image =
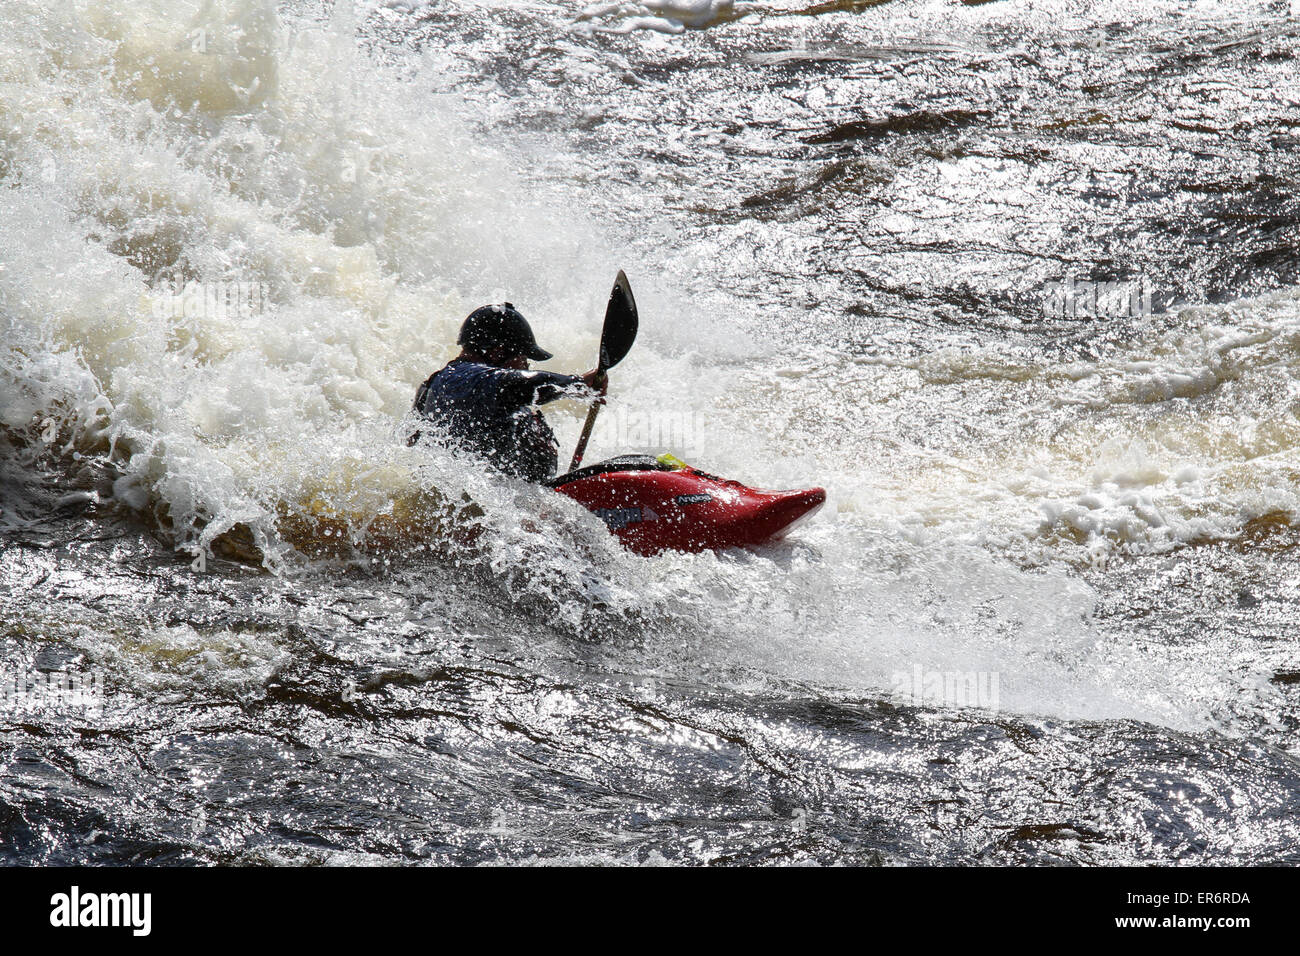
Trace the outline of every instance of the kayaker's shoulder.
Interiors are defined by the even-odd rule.
[[[451,387],[455,388],[468,384],[497,378],[493,373],[502,371],[493,367],[466,359],[456,358],[432,374],[428,380],[430,386],[441,388]]]
[[[454,358],[437,374],[447,373],[457,377],[476,378],[498,378],[505,377],[511,370],[463,358]]]

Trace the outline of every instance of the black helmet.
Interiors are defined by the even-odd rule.
[[[553,358],[552,354],[538,347],[533,333],[526,319],[510,302],[480,307],[472,312],[462,324],[457,341],[462,346],[482,355],[494,349],[502,349],[540,362]]]

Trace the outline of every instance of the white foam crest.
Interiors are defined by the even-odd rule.
[[[915,529],[933,529],[1034,562],[1090,562],[1122,552],[1144,553],[1234,537],[1255,517],[1300,514],[1300,476],[1295,467],[1300,430],[1294,382],[1300,377],[1300,293],[1287,289],[1248,301],[1184,310],[1173,324],[1161,316],[1151,332],[1109,349],[1098,360],[1057,363],[1001,345],[983,349],[945,349],[917,358],[854,360],[826,354],[797,357],[774,381],[753,384],[771,408],[770,446],[750,449],[755,457],[791,441],[803,451],[801,466],[829,486],[841,520],[873,526],[887,520]],[[953,440],[953,422],[972,425],[973,440]]]
[[[63,8],[24,3],[8,13],[3,55],[15,80],[0,93],[0,112],[17,130],[4,144],[10,188],[0,198],[4,263],[0,287],[10,349],[4,365],[4,422],[12,428],[28,427],[45,415],[60,415],[87,448],[109,442],[127,468],[118,490],[130,504],[150,503],[176,527],[182,547],[203,547],[238,522],[251,525],[273,568],[288,554],[274,534],[276,510],[330,479],[322,464],[370,479],[368,456],[392,457],[393,421],[407,409],[416,384],[449,356],[459,319],[483,299],[513,299],[533,315],[540,335],[573,368],[590,350],[612,256],[591,256],[588,228],[579,217],[518,187],[496,155],[479,150],[450,105],[423,92],[420,82],[361,59],[346,31],[310,23],[280,24],[270,3],[246,1],[94,5]],[[263,312],[242,316],[203,306],[202,285],[255,285]],[[390,471],[381,486],[389,495],[419,491],[412,476],[421,459],[398,454],[406,479]],[[172,308],[183,282],[199,282],[198,309]]]
[[[682,33],[687,29],[703,29],[732,19],[738,14],[736,0],[636,0],[636,2],[593,3],[582,10],[576,24],[576,28],[626,34],[643,31],[673,35]],[[748,5],[740,4],[741,12]]]

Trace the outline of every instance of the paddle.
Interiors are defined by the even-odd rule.
[[[608,301],[600,344],[597,384],[604,382],[606,372],[624,358],[634,342],[638,327],[637,307],[625,274],[620,269]],[[600,402],[595,402],[591,407],[568,470],[573,471],[579,467],[600,408]]]

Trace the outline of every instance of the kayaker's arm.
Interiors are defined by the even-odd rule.
[[[576,376],[544,371],[503,370],[502,381],[499,394],[502,402],[508,406],[539,405],[548,403],[562,397],[580,395],[583,391],[601,395],[605,393],[604,383],[597,387],[597,374],[594,370],[583,375]]]

